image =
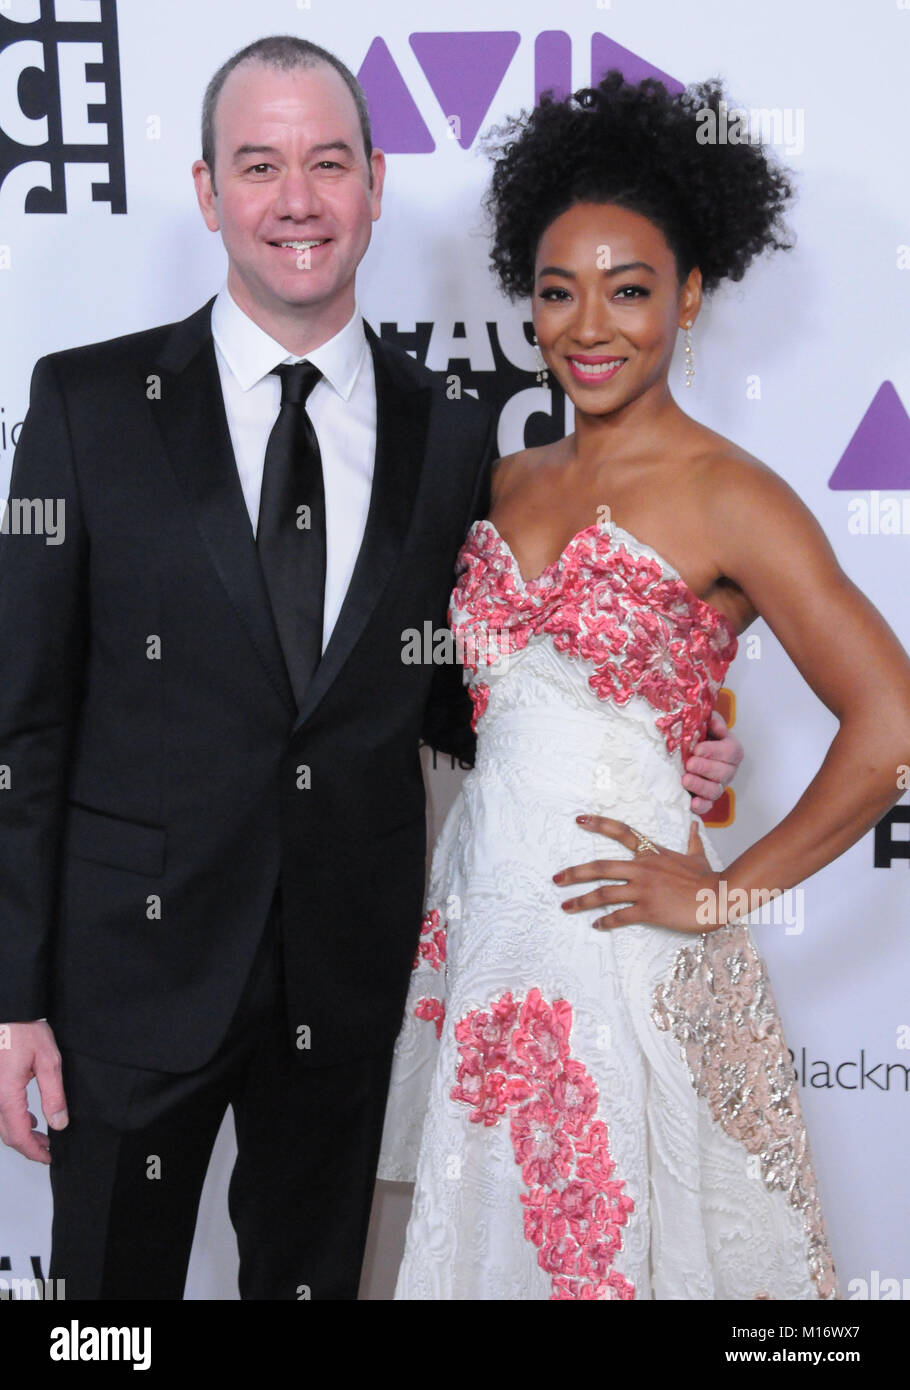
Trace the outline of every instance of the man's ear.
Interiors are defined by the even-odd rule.
[[[381,202],[386,166],[384,152],[380,149],[374,149],[371,154],[370,163],[372,178],[372,185],[370,189],[372,220],[376,221],[381,215]]]
[[[193,164],[192,169],[197,198],[206,226],[212,231],[219,231],[220,223],[217,209],[216,196],[212,175],[208,165],[204,160],[200,159]]]

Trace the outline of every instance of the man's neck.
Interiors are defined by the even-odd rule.
[[[233,278],[229,272],[227,285],[228,291],[237,307],[260,328],[285,348],[289,355],[303,357],[334,337],[350,320],[355,311],[355,298],[353,284],[343,298],[334,301],[330,304],[312,308],[305,306],[276,306],[274,310],[253,299],[242,283]]]

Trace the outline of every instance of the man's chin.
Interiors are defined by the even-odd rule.
[[[334,286],[299,283],[292,279],[261,285],[253,296],[257,303],[271,311],[285,314],[323,308],[341,295]],[[308,273],[301,270],[300,275]]]
[[[251,276],[239,277],[238,293],[234,291],[234,285],[229,276],[229,286],[236,301],[254,318],[260,313],[273,317],[283,318],[310,315],[332,309],[334,305],[342,306],[351,288],[350,284],[339,285],[321,274],[300,269],[293,274],[273,276]]]

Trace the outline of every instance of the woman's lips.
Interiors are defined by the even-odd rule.
[[[599,385],[613,378],[628,359],[617,357],[569,357],[567,360],[571,371],[576,380],[587,385]]]

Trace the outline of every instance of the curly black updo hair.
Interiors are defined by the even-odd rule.
[[[503,290],[512,300],[532,295],[535,253],[543,232],[559,215],[578,202],[615,203],[645,216],[661,229],[673,253],[680,283],[698,265],[706,294],[726,279],[739,281],[753,258],[767,249],[790,249],[792,243],[780,217],[794,190],[787,175],[759,143],[700,143],[696,136],[708,110],[721,120],[720,105],[733,110],[718,78],[692,85],[676,96],[654,78],[630,84],[618,70],[611,70],[596,87],[582,89],[561,101],[546,92],[533,112],[510,118],[487,134],[482,147],[495,160],[491,185],[483,201],[494,227],[490,261]]]

